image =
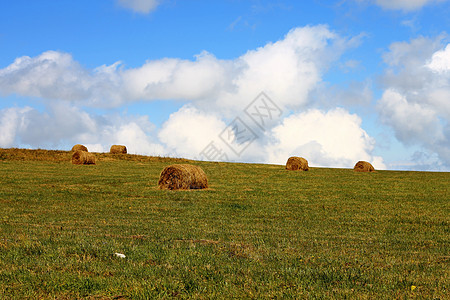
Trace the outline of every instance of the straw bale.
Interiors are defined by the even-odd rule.
[[[309,171],[308,162],[305,158],[301,157],[295,157],[295,156],[289,158],[286,164],[286,169],[288,170],[290,170]]]
[[[160,178],[158,182],[160,189],[167,189],[171,190],[184,189],[202,189],[208,187],[207,177],[204,171],[198,166],[187,164],[177,164],[173,165],[170,165],[164,168],[160,175]]]
[[[127,154],[127,150],[126,146],[122,145],[112,145],[110,149],[110,153],[113,154]]]
[[[76,151],[80,150],[83,151],[88,152],[88,150],[86,146],[79,144],[77,144],[73,146],[71,151],[75,152]]]
[[[72,164],[82,165],[95,164],[96,164],[96,159],[94,154],[85,151],[77,150],[79,151],[75,151],[72,156]]]
[[[354,171],[361,172],[372,172],[376,170],[374,168],[369,162],[365,161],[359,161],[355,164],[354,169]]]

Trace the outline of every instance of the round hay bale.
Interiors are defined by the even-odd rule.
[[[72,164],[82,165],[84,164],[86,165],[91,164],[95,164],[96,162],[95,155],[92,153],[91,153],[84,151],[78,150],[74,152],[72,156]]]
[[[369,162],[365,161],[359,161],[355,164],[354,169],[354,171],[361,172],[372,172],[376,170],[374,168]]]
[[[77,144],[73,146],[71,151],[75,152],[76,151],[80,150],[83,151],[88,152],[88,150],[86,146],[79,144]]]
[[[127,150],[126,146],[122,145],[112,145],[110,149],[110,153],[113,154],[127,154]]]
[[[167,189],[171,190],[184,189],[201,189],[208,188],[207,177],[204,171],[199,167],[194,165],[186,164],[176,164],[165,167],[161,173],[160,178],[158,182],[160,189]]]
[[[308,162],[305,158],[301,157],[290,157],[287,162],[286,165],[286,169],[288,170],[290,170],[309,171]]]

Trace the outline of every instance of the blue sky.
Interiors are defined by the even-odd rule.
[[[172,0],[32,1],[0,1],[0,147],[70,149],[73,144],[84,143],[92,151],[108,151],[111,144],[126,144],[130,153],[203,159],[284,164],[288,157],[293,155],[306,157],[312,166],[352,167],[357,160],[369,160],[379,169],[430,170],[450,171],[450,51],[448,31],[450,27],[450,0],[411,0],[271,1],[267,0],[181,1]],[[257,106],[268,114],[270,103],[276,104],[280,114],[267,117],[265,125],[260,127],[247,111]],[[272,102],[261,102],[261,91]],[[242,123],[233,122],[237,116]],[[247,128],[247,136],[241,134]]]

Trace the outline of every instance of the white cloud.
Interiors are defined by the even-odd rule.
[[[160,1],[156,0],[117,0],[118,4],[124,7],[132,10],[139,13],[146,14],[153,10],[158,6]]]
[[[281,164],[285,163],[288,157],[293,156],[301,156],[307,158],[311,166],[330,166],[352,168],[357,161],[362,160],[371,161],[376,169],[384,169],[385,167],[382,158],[371,155],[375,142],[361,127],[361,119],[356,115],[348,113],[345,109],[337,108],[326,112],[315,110],[311,110],[301,113],[295,114],[283,120],[282,124],[272,129],[271,135],[274,142],[268,146],[268,162]]]
[[[188,105],[183,107],[178,111],[170,115],[169,119],[164,124],[158,134],[159,140],[167,146],[170,155],[174,156],[190,158],[195,158],[200,156],[200,152],[207,146],[209,142],[216,139],[218,135],[227,125],[217,116],[200,111],[192,106]]]
[[[116,63],[110,66],[101,66],[93,70],[85,70],[78,62],[74,61],[71,54],[54,51],[47,51],[33,58],[26,56],[18,58],[11,64],[5,68],[0,70],[0,94],[16,94],[29,97],[36,97],[44,99],[73,101],[89,100],[93,105],[108,106],[113,106],[122,101],[124,96],[119,89],[122,79],[118,72],[118,67],[120,63]]]
[[[85,70],[76,62],[72,58],[70,54],[53,51],[48,51],[34,58],[31,58],[26,56],[18,58],[10,65],[4,69],[0,69],[0,92],[7,94],[15,93],[25,96],[53,99],[60,98],[70,100],[75,100],[88,97],[90,85],[90,74]]]
[[[242,66],[241,70],[235,75],[233,80],[236,90],[223,96],[225,102],[235,102],[235,106],[244,99],[253,99],[260,91],[265,91],[274,98],[279,106],[291,106],[298,107],[306,104],[309,93],[321,79],[322,72],[336,56],[331,54],[328,43],[337,37],[324,26],[299,28],[290,31],[284,39],[249,52],[239,58],[235,63]]]
[[[212,97],[216,99],[217,93],[227,88],[230,80],[231,64],[227,61],[222,61],[217,59],[212,55],[206,52],[202,52],[194,61],[167,58],[153,61],[149,61],[141,67],[134,69],[129,69],[122,72],[122,78],[124,87],[128,96],[134,99],[142,99],[146,100],[165,99],[200,100]]]
[[[441,161],[434,169],[441,169],[446,166],[450,167],[450,111],[450,71],[448,73],[449,45],[442,46],[439,38],[434,40],[423,38],[419,38],[407,43],[394,43],[390,48],[390,52],[385,55],[385,61],[389,66],[382,78],[385,89],[383,95],[376,105],[383,123],[392,127],[398,140],[407,145],[416,145],[421,147],[432,156],[436,153]]]
[[[0,147],[6,148],[14,146],[14,144],[18,129],[19,131],[23,126],[26,121],[23,116],[27,114],[33,108],[27,107],[22,108],[10,108],[4,109],[0,111]]]
[[[265,132],[252,127],[251,120],[239,115],[243,122],[253,130],[255,134],[253,142],[243,149],[236,142],[234,134],[239,134],[235,131],[243,130],[230,127],[219,116],[206,113],[188,105],[173,113],[163,126],[158,135],[161,142],[165,144],[171,156],[208,159],[207,155],[199,155],[211,141],[218,152],[226,155],[228,161],[260,162],[278,164],[285,164],[288,157],[295,155],[306,157],[312,166],[337,167],[353,167],[358,160],[367,160],[372,162],[377,169],[385,169],[382,158],[372,155],[375,142],[361,127],[361,120],[357,115],[353,115],[340,108],[324,112],[317,110],[310,110],[306,112],[292,115],[280,121],[279,125]],[[218,137],[224,132],[231,135],[230,142],[222,140]],[[232,148],[236,150],[239,154],[234,153]],[[216,157],[216,160],[223,160]]]
[[[376,169],[384,169],[385,167],[382,158],[371,155],[375,142],[361,127],[361,119],[356,115],[351,114],[341,108],[337,108],[326,112],[315,110],[311,110],[301,113],[293,115],[283,120],[282,124],[272,129],[272,137],[276,142],[268,146],[268,161],[274,163],[282,164],[286,163],[287,158],[291,156],[301,156],[307,158],[311,166],[327,166],[352,168],[358,160],[362,160],[371,161]]]
[[[87,145],[90,151],[109,151],[109,147],[113,144],[126,144],[129,153],[136,153],[152,155],[164,155],[165,151],[162,146],[154,142],[151,135],[155,129],[153,124],[149,122],[147,117],[130,117],[113,115],[105,116],[91,115],[75,107],[62,103],[54,103],[47,112],[42,113],[30,107],[20,108],[11,108],[0,110],[0,147],[6,147],[19,146],[36,148],[41,147],[63,149],[70,149],[73,144],[81,143]]]
[[[430,62],[426,64],[426,66],[435,71],[439,73],[448,72],[450,71],[450,44],[447,44],[446,48],[442,50],[436,51],[432,56]]]
[[[419,37],[408,42],[396,42],[392,43],[389,47],[389,51],[383,55],[383,61],[391,67],[398,67],[402,70],[409,67],[413,70],[417,70],[419,66],[423,66],[423,62],[429,58],[441,45],[439,39],[432,40],[428,38],[423,37]]]
[[[81,111],[75,107],[71,107],[57,103],[50,110],[50,112],[41,112],[30,107],[20,108],[15,107],[1,110],[0,118],[1,130],[4,135],[9,138],[3,138],[0,145],[2,147],[10,147],[14,145],[28,145],[38,147],[46,146],[50,147],[54,146],[65,139],[71,139],[86,142],[88,138],[95,135],[96,129],[96,121],[91,118],[87,113]]]
[[[443,137],[436,111],[431,107],[427,107],[427,103],[414,103],[408,102],[405,96],[393,90],[389,89],[383,93],[383,97],[379,100],[378,105],[381,117],[385,124],[392,126],[395,130],[396,136],[399,140],[408,143],[413,143],[418,140],[425,141],[430,144],[437,139],[442,139]]]
[[[128,153],[165,156],[165,151],[164,147],[157,143],[153,142],[153,138],[149,135],[154,129],[152,124],[150,124],[146,117],[140,117],[133,121],[129,121],[118,126],[113,126],[109,133],[111,144],[120,144],[127,145]]]
[[[292,29],[283,39],[248,52],[233,60],[224,60],[218,59],[208,52],[202,52],[193,61],[171,58],[147,61],[142,67],[126,69],[118,62],[110,66],[101,66],[92,70],[85,69],[72,58],[70,54],[52,51],[45,52],[36,57],[21,57],[9,66],[0,70],[0,93],[7,95],[16,94],[24,96],[71,101],[83,101],[83,105],[102,107],[119,106],[128,101],[174,99],[190,101],[199,106],[220,108],[223,113],[240,111],[263,90],[272,96],[280,106],[287,106],[291,108],[300,107],[307,103],[309,94],[321,80],[321,76],[329,66],[346,48],[354,46],[360,37],[348,40],[341,38],[324,26],[320,25]]]
[[[298,107],[306,104],[309,94],[321,79],[321,75],[333,60],[337,59],[344,49],[354,44],[356,40],[343,40],[329,30],[326,26],[307,27],[292,29],[283,39],[274,43],[269,43],[262,47],[252,50],[233,60],[222,60],[218,59],[208,52],[204,52],[197,56],[195,61],[190,61],[175,59],[165,59],[147,62],[140,68],[125,70],[122,76],[127,93],[133,99],[180,99],[192,101],[200,106],[210,106],[219,107],[223,113],[230,111],[234,114],[241,109],[263,90],[275,98],[280,106]]]

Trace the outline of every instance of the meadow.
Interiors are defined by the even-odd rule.
[[[307,172],[285,171],[284,166],[272,165],[206,162],[191,162],[202,167],[208,176],[209,188],[205,190],[179,191],[159,190],[157,184],[160,172],[169,164],[189,161],[177,159],[131,155],[97,154],[97,165],[71,165],[70,152],[38,150],[0,149],[0,299],[156,299],[177,298],[203,299],[258,298],[317,299],[450,299],[450,173],[383,171],[360,173],[347,169],[312,168]],[[125,254],[124,259],[113,253]]]

